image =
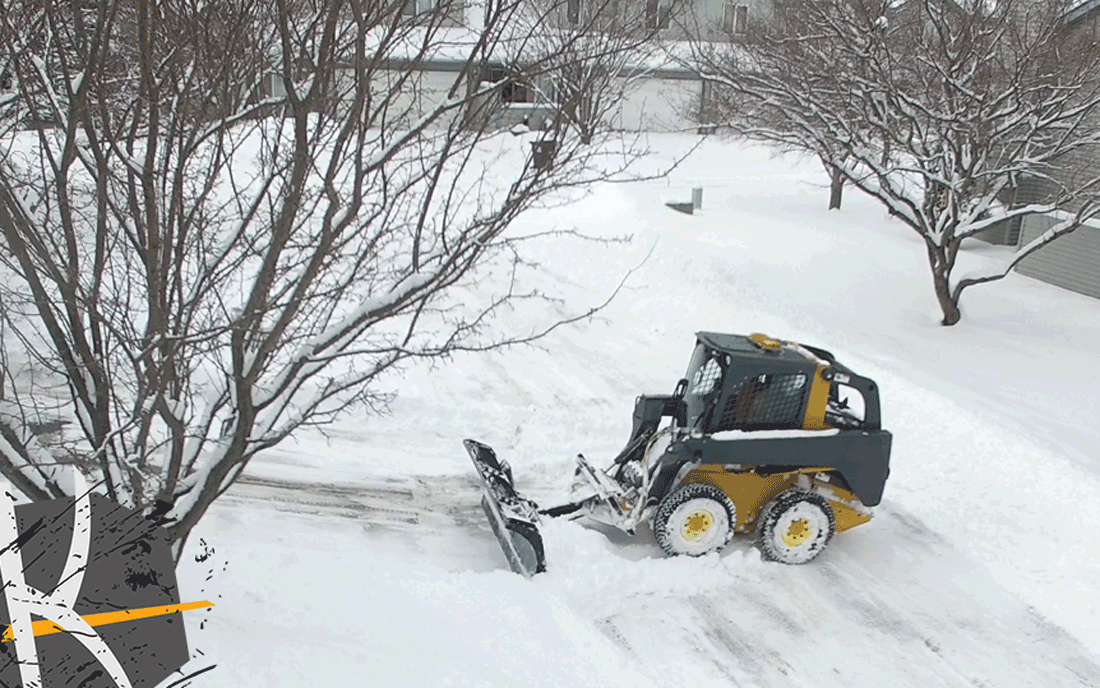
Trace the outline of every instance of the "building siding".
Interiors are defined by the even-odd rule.
[[[610,125],[615,129],[630,131],[651,131],[655,132],[694,131],[697,125],[694,114],[697,109],[702,85],[702,81],[664,78],[641,78],[625,86],[624,100],[612,112]]]
[[[371,102],[378,103],[384,98],[390,99],[384,118],[386,127],[404,127],[423,116],[445,97],[459,75],[454,71],[424,70],[407,73],[403,70],[376,69],[372,72],[369,86]],[[349,67],[337,71],[335,78],[336,113],[355,95],[355,74]],[[458,112],[440,118],[436,126],[446,126]]]
[[[1059,176],[1070,184],[1081,184],[1100,177],[1100,145],[1093,145],[1080,148],[1067,155],[1062,165]],[[1088,0],[1077,5],[1076,10],[1069,12],[1068,17],[1071,21],[1071,36],[1077,39],[1096,39],[1100,34],[1100,3],[1096,0]],[[1100,111],[1094,109],[1084,124],[1084,131],[1100,129]],[[1073,204],[1067,210],[1077,210],[1081,204]]]
[[[1002,200],[1010,209],[1019,208],[1030,204],[1049,203],[1056,189],[1052,188],[1049,182],[1035,177],[1024,177],[1019,182]],[[1010,219],[1001,221],[974,235],[974,237],[991,244],[1016,246],[1019,242],[1023,218],[1018,216]]]
[[[1060,237],[1021,261],[1016,269],[1018,273],[1067,289],[1096,298],[1100,298],[1100,228],[1085,226]],[[1046,215],[1031,215],[1024,218],[1020,230],[1020,246],[1024,245],[1051,227],[1057,220]]]
[[[1015,270],[1019,273],[1079,293],[1100,299],[1100,226],[1094,221],[1091,226],[1084,226],[1055,240],[1021,261]],[[1054,175],[1068,185],[1100,176],[1100,145],[1080,148],[1062,160]],[[1094,35],[1100,28],[1100,1],[1087,0],[1078,5],[1076,9],[1067,14],[1072,34]],[[1026,216],[1020,224],[1018,246],[1023,246],[1057,222],[1052,216]],[[1100,127],[1100,112],[1095,112],[1085,126],[1091,128]],[[1077,210],[1080,204],[1071,204],[1066,210]]]
[[[760,24],[771,20],[774,15],[772,0],[690,0],[677,6],[684,17],[680,22],[684,28],[674,34],[674,38],[689,38],[693,35],[706,40],[724,39],[729,37],[728,27],[724,26],[725,9],[727,4],[735,6],[742,5],[747,8],[747,26],[744,33],[751,35],[759,28]]]

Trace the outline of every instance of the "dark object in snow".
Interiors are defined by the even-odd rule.
[[[550,169],[557,149],[557,141],[552,139],[532,142],[533,155],[532,164],[537,169]]]
[[[596,470],[579,454],[570,502],[544,510],[517,492],[511,469],[489,446],[470,439],[463,442],[484,484],[483,506],[512,570],[529,577],[546,569],[543,543],[538,530],[539,516],[587,518],[633,535],[638,525],[650,521],[660,547],[669,555],[698,556],[721,550],[735,533],[755,533],[764,558],[789,564],[805,563],[820,555],[834,534],[865,523],[873,517],[869,507],[879,504],[888,475],[892,435],[882,428],[877,384],[840,364],[830,352],[814,347],[775,340],[762,334],[740,335],[700,332],[686,374],[671,395],[644,395],[636,398],[632,432],[626,446],[605,471]]]
[[[694,203],[690,202],[666,202],[666,206],[684,214],[693,215],[695,207]]]

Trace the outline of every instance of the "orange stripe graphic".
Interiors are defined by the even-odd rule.
[[[160,616],[202,608],[215,606],[207,601],[195,602],[175,605],[157,606],[92,614],[81,616],[92,627]],[[50,620],[40,620],[32,622],[32,627],[35,636],[43,636],[67,631]],[[9,624],[0,635],[0,642],[8,642],[13,640],[13,633]]]

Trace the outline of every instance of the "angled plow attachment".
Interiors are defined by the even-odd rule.
[[[535,503],[520,496],[515,489],[510,467],[507,463],[499,461],[491,447],[476,441],[467,439],[463,443],[480,475],[484,488],[482,506],[512,570],[528,578],[546,570],[542,538],[538,530],[539,512]]]

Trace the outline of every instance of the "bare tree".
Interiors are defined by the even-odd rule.
[[[594,141],[614,123],[615,112],[638,83],[649,75],[661,56],[658,45],[661,24],[651,21],[646,13],[625,11],[632,6],[619,0],[598,0],[582,3],[573,0],[555,1],[547,6],[559,19],[559,31],[531,33],[538,51],[550,57],[553,73],[551,81],[553,100],[557,105],[557,126],[572,126],[585,144]]]
[[[771,50],[772,42],[779,36],[799,31],[794,27],[804,18],[797,13],[788,14],[788,7],[777,3],[774,7],[754,6],[755,14],[749,15],[747,6],[727,5],[721,22],[694,12],[690,18],[690,35],[701,38],[693,46],[693,59],[683,60],[691,69],[702,65],[706,73],[721,72],[734,68],[743,69],[749,64],[762,71],[791,73],[803,67],[797,50]],[[718,133],[740,139],[770,144],[783,151],[812,154],[820,160],[830,178],[829,210],[841,208],[844,177],[832,161],[844,157],[835,145],[804,135],[797,125],[786,120],[787,110],[775,107],[751,94],[729,88],[721,81],[707,81],[706,95],[700,105],[699,120]],[[831,46],[822,43],[817,49],[827,51]],[[844,103],[832,103],[833,108],[843,107]]]
[[[819,159],[830,179],[829,210],[841,209],[845,176],[835,161],[843,162],[845,157],[842,147],[827,140],[820,140],[805,135],[798,125],[786,119],[787,110],[775,108],[770,104],[729,88],[722,81],[710,81],[707,85],[707,96],[700,110],[700,121],[710,127],[717,133],[738,139],[769,144],[784,152],[810,154]],[[727,61],[717,56],[713,47],[707,46],[705,58],[710,65]]]
[[[777,22],[754,40],[742,42],[733,49],[698,45],[693,62],[703,75],[749,107],[740,125],[744,134],[816,152],[846,181],[882,202],[889,212],[917,232],[926,246],[936,295],[946,326],[960,321],[959,297],[969,286],[1001,279],[1023,259],[1056,238],[1073,230],[1100,212],[1100,179],[1075,170],[1073,159],[1100,151],[1100,49],[1095,34],[1065,25],[1066,2],[1035,3],[1024,0],[990,3],[959,3],[952,0],[806,0],[782,4]],[[1062,212],[1056,224],[994,267],[957,277],[953,273],[962,242],[997,223],[1028,214]],[[1053,191],[1047,202],[1007,208],[1003,199],[1024,178],[1044,180]]]
[[[540,238],[508,229],[521,213],[568,188],[623,175],[633,160],[559,130],[554,166],[532,166],[528,142],[494,130],[503,82],[484,80],[484,65],[526,39],[514,29],[523,1],[493,3],[478,31],[456,25],[459,6],[442,0],[423,13],[418,3],[347,0],[162,0],[155,2],[99,1],[35,7],[45,41],[31,46],[16,14],[0,9],[0,52],[9,57],[13,86],[0,100],[5,123],[20,122],[31,101],[45,104],[56,127],[5,131],[0,150],[0,229],[6,249],[0,261],[5,346],[21,343],[30,364],[62,381],[80,437],[71,450],[114,499],[166,519],[179,554],[189,531],[255,456],[304,426],[327,423],[354,404],[379,412],[390,399],[374,383],[401,363],[537,340],[555,327],[588,316],[603,304],[523,333],[493,333],[494,315],[508,303],[549,297],[523,287],[525,243]],[[43,414],[46,394],[9,370],[0,444],[0,473],[31,499],[63,495],[56,468],[25,422]],[[462,66],[433,91],[419,66],[435,57]],[[528,79],[562,67],[558,56],[537,55],[523,66]],[[54,41],[79,11],[84,19],[78,40]],[[496,294],[486,303],[471,303],[460,295],[476,284]],[[133,57],[130,69],[119,71],[112,56],[125,53]]]

